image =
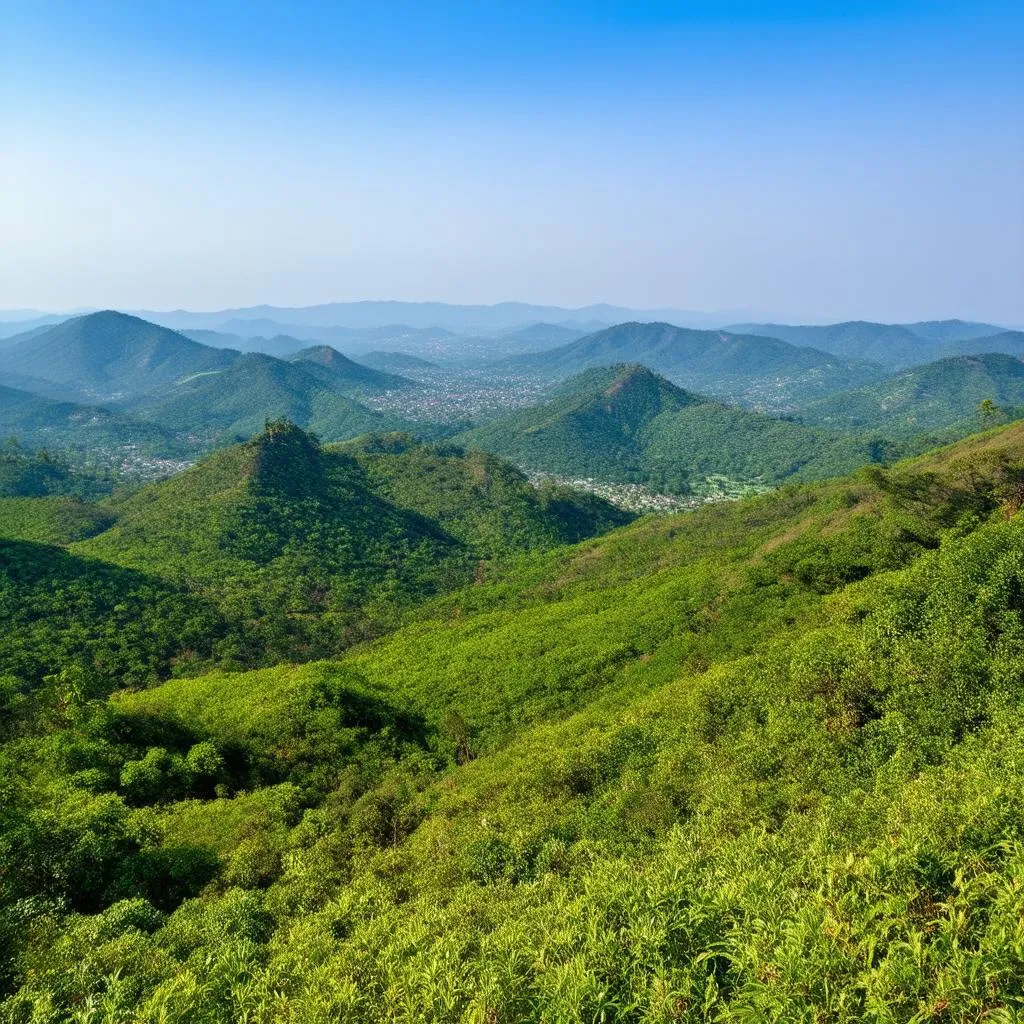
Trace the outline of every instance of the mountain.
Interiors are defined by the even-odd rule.
[[[276,420],[250,441],[215,453],[189,470],[107,504],[116,524],[72,548],[77,554],[131,568],[189,588],[227,607],[243,599],[285,634],[323,650],[343,647],[370,620],[390,620],[405,606],[470,579],[479,559],[545,548],[599,534],[633,518],[594,497],[553,490],[537,492],[519,472],[494,458],[420,446],[406,436],[382,435],[351,446],[324,448],[294,424]],[[329,621],[290,621],[327,613]]]
[[[616,482],[635,482],[684,493],[710,475],[775,482],[795,476],[805,480],[838,474],[890,454],[879,444],[829,431],[818,430],[722,404],[678,388],[640,365],[593,369],[563,384],[557,397],[542,405],[517,410],[453,438],[455,442],[493,452],[528,468],[562,475]]]
[[[325,384],[342,390],[349,389],[372,393],[417,387],[413,381],[395,374],[385,373],[349,359],[329,346],[322,345],[303,349],[289,356],[289,361],[298,364],[311,375]]]
[[[165,389],[161,394],[145,396],[131,407],[138,416],[173,430],[188,431],[212,442],[220,443],[247,438],[259,432],[267,421],[285,418],[330,440],[337,440],[376,430],[385,430],[395,426],[395,420],[368,409],[324,382],[325,370],[310,372],[303,363],[290,362],[257,353],[248,353],[238,357],[225,369],[195,375]]]
[[[231,656],[256,633],[262,585],[217,609],[153,576],[41,544],[0,546],[5,625],[0,637],[3,708],[3,906],[7,915],[4,1012],[11,1020],[96,1018],[195,1021],[646,1021],[973,1021],[1010,1019],[1022,997],[1020,820],[1024,811],[1024,703],[1021,692],[1024,425],[1013,425],[898,466],[668,517],[648,517],[602,537],[473,572],[470,583],[414,610],[390,632],[325,660],[240,671]],[[241,498],[268,526],[332,504],[330,483],[292,494],[311,453],[287,437],[233,456],[261,486]],[[321,580],[303,604],[294,593],[281,602],[290,625],[315,622],[329,584]],[[334,559],[338,523],[328,520],[323,538],[283,535]],[[183,490],[164,513],[194,515],[200,504]],[[232,516],[236,507],[209,481],[202,494]],[[339,507],[352,508],[346,478],[337,484]],[[228,550],[240,542],[210,518]]]
[[[966,341],[1002,333],[1005,329],[991,324],[953,319],[940,321],[928,321],[903,324],[907,329],[921,337],[941,344],[944,343]]]
[[[903,325],[856,321],[820,326],[798,326],[779,324],[742,324],[731,326],[727,330],[758,334],[783,340],[796,345],[806,345],[846,358],[871,360],[893,369],[930,362],[943,355],[964,354],[985,351],[1003,351],[1003,349],[978,347],[977,340],[1001,333],[1002,329],[992,325],[954,320],[912,323]]]
[[[8,373],[40,378],[74,388],[88,400],[108,401],[140,394],[172,384],[191,375],[216,371],[228,367],[238,356],[237,352],[212,348],[197,343],[175,332],[132,316],[110,311],[104,311],[68,320],[0,350],[0,380]]]
[[[326,324],[283,323],[269,319],[230,319],[217,326],[219,330],[227,331],[246,338],[250,346],[266,346],[270,338],[302,339],[299,349],[315,342],[344,348],[351,351],[393,346],[423,350],[456,337],[453,333],[442,328],[432,327],[415,328],[404,324],[389,324],[367,327],[350,327]]]
[[[939,355],[968,355],[988,353],[1000,353],[1024,359],[1024,331],[1002,331],[997,334],[956,341],[946,341],[940,347]]]
[[[680,386],[770,409],[784,409],[801,397],[815,397],[879,378],[883,372],[872,364],[839,359],[817,349],[797,347],[776,339],[714,331],[691,330],[664,323],[626,323],[583,337],[567,345],[544,352],[509,359],[504,365],[516,371],[564,378],[588,367],[618,363],[638,363],[661,373]]]
[[[990,400],[1006,414],[1024,414],[1024,362],[1009,355],[989,354],[953,357],[903,371],[876,383],[813,402],[799,410],[798,415],[803,421],[843,429],[873,429],[894,437],[906,437],[961,425],[964,434],[986,425],[978,409],[983,401]]]
[[[7,345],[12,338],[23,338],[33,333],[37,333],[49,327],[69,319],[67,315],[47,314],[42,314],[9,320],[0,320],[0,344]]]
[[[367,436],[332,448],[353,457],[365,471],[370,487],[381,497],[402,508],[412,510],[438,523],[444,530],[484,556],[571,544],[629,522],[633,516],[592,495],[554,486],[533,487],[524,474],[509,463],[481,451],[467,451],[452,445],[434,446],[416,442],[406,433]]]

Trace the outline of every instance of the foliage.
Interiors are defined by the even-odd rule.
[[[824,484],[797,486],[684,516],[642,520],[605,536],[488,565],[472,583],[425,604],[403,628],[324,663],[178,678],[104,699],[66,680],[20,708],[2,747],[0,937],[7,944],[2,1020],[325,1021],[832,1021],[1017,1020],[1023,1009],[1024,782],[1024,427],[1016,424],[910,462]],[[394,486],[418,495],[421,479],[459,479],[444,456],[389,437],[351,453],[323,451],[289,425],[276,425],[258,445],[233,450],[203,470],[226,487],[244,465],[248,500],[313,502],[365,460],[376,472],[401,459]],[[168,508],[173,491],[155,490],[148,501]],[[242,538],[250,558],[268,542]]]
[[[708,474],[776,482],[786,479],[819,479],[848,472],[864,463],[893,457],[895,447],[883,441],[808,427],[713,402],[680,389],[642,367],[618,367],[594,369],[562,385],[558,396],[546,404],[515,411],[455,438],[504,456],[522,465],[563,475],[646,484],[658,490],[685,494]]]

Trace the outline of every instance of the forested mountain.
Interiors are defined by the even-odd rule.
[[[798,417],[805,422],[846,429],[869,429],[883,431],[887,436],[906,437],[947,428],[959,428],[963,434],[983,427],[988,419],[1024,414],[1024,362],[1010,355],[990,354],[953,357],[903,371],[880,382],[811,403],[799,410]],[[979,408],[986,399],[999,407],[982,413]]]
[[[1021,572],[1024,537],[1024,429],[1017,424],[894,468],[629,525],[604,537],[493,567],[422,609],[400,629],[327,662],[161,679],[174,664],[227,663],[252,617],[244,602],[212,606],[153,575],[83,558],[100,537],[68,551],[35,543],[2,545],[8,629],[0,640],[4,703],[0,850],[5,1017],[71,1020],[100,1005],[105,1019],[236,1020],[849,1020],[991,1019],[1023,1000],[1019,830],[1024,815]],[[326,455],[284,426],[186,476],[204,500],[173,504],[173,481],[149,492],[165,511],[166,544],[201,566],[205,553],[236,559],[294,538],[303,550],[330,555],[340,522],[316,536],[296,522],[336,487],[355,501],[358,459],[416,456],[405,441],[383,439],[323,478],[312,465]],[[277,527],[228,531],[212,512],[194,532],[174,534],[173,521],[221,498],[240,461],[248,464],[243,505]]]
[[[815,397],[879,378],[881,370],[872,364],[842,360],[816,349],[794,346],[776,339],[716,331],[691,330],[662,323],[626,323],[586,336],[570,344],[548,351],[509,359],[509,368],[556,377],[567,377],[591,366],[625,363],[639,363],[661,373],[680,386],[768,408],[785,408],[797,399]]]
[[[288,357],[291,362],[297,363],[315,378],[332,387],[374,393],[417,386],[412,381],[399,375],[382,372],[349,359],[329,346],[321,345],[302,349]]]
[[[237,358],[226,370],[197,375],[179,382],[156,395],[147,396],[133,404],[132,411],[139,416],[174,430],[188,430],[210,442],[224,443],[247,438],[258,432],[267,420],[286,418],[331,440],[343,439],[374,430],[389,429],[396,424],[394,419],[378,414],[339,392],[309,371],[303,364],[280,360],[258,353],[247,353]]]
[[[218,452],[187,471],[104,504],[103,510],[116,520],[108,528],[73,548],[76,554],[128,567],[196,592],[238,614],[244,609],[254,637],[260,633],[255,623],[266,623],[260,644],[278,650],[335,650],[373,622],[390,622],[411,604],[469,578],[478,559],[549,547],[595,535],[629,521],[631,517],[597,498],[557,489],[535,490],[519,472],[495,458],[421,446],[404,434],[365,439],[356,446],[324,449],[297,427],[282,421],[270,425],[250,442]]]
[[[0,382],[5,373],[40,378],[76,389],[82,396],[92,401],[106,401],[142,394],[193,375],[225,368],[238,358],[238,352],[211,348],[197,343],[175,332],[140,319],[111,311],[105,311],[71,319],[6,347],[0,353]]]
[[[729,406],[683,390],[642,366],[619,366],[593,369],[562,384],[559,395],[545,404],[517,410],[458,436],[455,441],[499,454],[523,466],[566,476],[648,484],[656,488],[684,493],[710,473],[773,482],[789,478],[812,479],[837,474],[892,454],[887,447],[874,441],[811,428]]]
[[[946,355],[1010,351],[1001,345],[979,344],[979,340],[1003,333],[1003,329],[990,324],[949,320],[913,323],[904,325],[857,321],[826,325],[801,326],[778,324],[739,324],[726,329],[772,337],[797,345],[807,345],[846,358],[871,360],[891,368],[898,368],[926,363]]]
[[[489,556],[576,542],[629,522],[633,517],[594,496],[554,486],[533,487],[519,470],[493,455],[452,446],[437,446],[418,443],[408,434],[394,433],[364,437],[331,448],[354,457],[366,474],[368,485],[381,497],[402,508],[412,510],[438,523],[446,532],[469,545],[474,551]]]

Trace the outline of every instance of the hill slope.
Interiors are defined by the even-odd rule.
[[[120,399],[145,393],[195,374],[214,371],[228,366],[239,356],[236,351],[211,348],[197,343],[175,332],[132,316],[106,311],[70,319],[0,351],[0,380],[5,372],[40,378],[73,387],[90,400]]]
[[[438,523],[445,531],[470,546],[478,555],[489,556],[553,547],[600,534],[630,521],[633,516],[591,495],[552,486],[536,488],[512,465],[484,452],[466,452],[457,447],[419,444],[406,434],[373,435],[334,447],[355,458],[366,473],[368,484],[376,494],[402,508],[412,510]]]
[[[332,441],[394,426],[394,421],[341,394],[298,363],[280,360],[259,353],[247,353],[234,361],[227,369],[194,376],[178,383],[157,396],[149,396],[133,405],[133,411],[139,416],[175,430],[189,430],[211,442],[235,441],[251,436],[261,430],[268,420],[285,418]]]
[[[985,354],[953,357],[903,371],[880,382],[811,403],[798,412],[803,421],[845,429],[871,429],[883,431],[889,436],[906,437],[963,424],[963,432],[968,433],[984,425],[978,409],[983,400],[990,400],[1005,411],[1024,409],[1024,362],[1009,355]]]
[[[768,408],[785,408],[796,398],[822,395],[877,378],[881,371],[868,364],[846,361],[814,349],[797,347],[776,339],[714,331],[691,330],[661,323],[628,323],[612,327],[551,350],[508,360],[507,366],[520,370],[564,378],[592,366],[632,362],[648,366],[680,386]]]
[[[814,429],[722,404],[682,390],[643,367],[618,367],[594,369],[561,385],[561,394],[548,403],[515,411],[458,436],[455,441],[497,453],[526,467],[568,476],[592,477],[604,481],[638,482],[682,493],[710,474],[775,482],[797,475],[804,479],[834,475],[882,457],[883,451],[872,442]]]
[[[10,1017],[70,1017],[101,1001],[107,1017],[224,1021],[271,1019],[380,1021],[523,1020],[997,1020],[1024,999],[1020,825],[1024,812],[1021,561],[1024,544],[1024,428],[1018,425],[889,470],[630,526],[607,537],[545,555],[442,599],[401,630],[332,662],[182,678],[88,705],[67,688],[37,714],[16,703],[11,721],[22,730],[5,748],[5,898],[18,918],[10,931]]]

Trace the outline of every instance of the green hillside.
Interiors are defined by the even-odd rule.
[[[803,421],[843,429],[874,429],[894,437],[905,437],[952,428],[966,434],[985,425],[985,419],[979,411],[982,402],[988,400],[998,407],[990,416],[1003,418],[1024,408],[1024,362],[1010,355],[990,354],[954,357],[906,370],[880,382],[811,403],[799,410],[798,415]]]
[[[181,678],[91,701],[65,679],[32,702],[6,689],[2,844],[6,1019],[218,1021],[841,1021],[1008,1020],[1024,1002],[1020,823],[1024,808],[1024,621],[1021,610],[1024,486],[1024,429],[1019,424],[896,467],[678,516],[644,520],[583,544],[535,555],[428,605],[414,622],[335,661]]]
[[[409,388],[417,386],[408,379],[395,374],[385,373],[349,359],[329,346],[321,345],[302,349],[287,358],[292,362],[299,363],[307,372],[323,383],[340,390],[353,390],[372,393]]]
[[[358,449],[323,449],[293,424],[275,422],[250,442],[218,452],[186,472],[103,505],[117,522],[70,549],[77,554],[142,571],[208,597],[231,615],[249,620],[256,653],[242,652],[243,659],[262,658],[264,649],[292,658],[333,651],[398,619],[407,607],[470,579],[480,559],[548,548],[611,529],[631,518],[597,498],[556,490],[535,491],[520,473],[493,458],[447,453],[400,438],[365,440]]]
[[[32,454],[18,443],[9,440],[4,450],[0,451],[0,498],[37,497],[56,495],[73,495],[79,497],[96,497],[111,493],[115,480],[111,473],[88,473],[72,468],[63,458],[44,449]]]
[[[201,345],[175,332],[135,317],[111,311],[104,311],[70,319],[0,351],[0,381],[5,372],[43,379],[72,387],[91,401],[106,401],[144,393],[172,383],[186,376],[225,368],[239,356],[237,352]]]
[[[306,366],[255,353],[247,353],[225,370],[195,375],[135,405],[132,412],[172,430],[189,431],[211,442],[223,443],[244,439],[258,433],[268,420],[285,418],[330,440],[342,439],[394,426],[394,421],[363,406],[307,371]]]
[[[890,450],[874,441],[807,427],[721,404],[680,389],[642,366],[593,369],[563,384],[554,399],[542,405],[517,410],[458,436],[455,441],[499,454],[522,466],[567,476],[649,484],[659,489],[685,493],[710,474],[774,482],[790,478],[813,479],[838,474],[891,454]]]
[[[553,486],[534,488],[523,474],[509,463],[483,452],[420,444],[405,434],[375,435],[336,447],[355,458],[365,472],[368,484],[379,496],[402,508],[412,510],[440,524],[443,529],[482,555],[490,556],[573,543],[629,522],[632,516],[591,495]]]
[[[805,400],[877,379],[882,373],[874,364],[842,359],[812,348],[794,346],[778,339],[717,331],[685,329],[662,323],[625,323],[591,334],[559,348],[509,359],[506,365],[518,371],[565,378],[589,367],[622,363],[643,364],[682,387],[764,408],[784,409],[800,398]]]

